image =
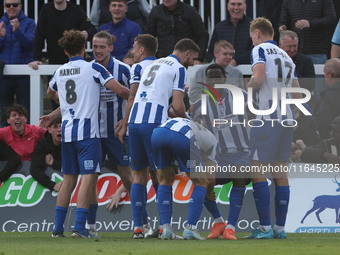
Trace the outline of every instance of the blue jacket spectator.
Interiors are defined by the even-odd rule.
[[[111,0],[109,8],[112,16],[112,21],[99,27],[98,32],[105,30],[111,34],[115,35],[116,40],[114,43],[114,48],[111,54],[112,56],[121,61],[122,61],[124,57],[127,53],[133,46],[134,42],[134,38],[138,35],[142,33],[140,26],[136,23],[130,20],[126,17],[126,13],[128,8],[127,1],[123,0]]]
[[[28,18],[21,9],[22,5],[20,1],[14,0],[7,0],[4,5],[6,12],[2,17],[0,21],[0,59],[7,64],[27,64],[33,60],[33,41],[34,41],[36,25],[33,19]],[[0,100],[1,122],[1,126],[5,126],[7,125],[5,113],[7,107],[13,104],[15,94],[17,102],[26,108],[29,113],[30,107],[30,83],[29,76],[4,76],[0,81]]]
[[[23,12],[21,9],[17,18],[20,24],[17,30],[13,32],[13,27],[10,22],[7,12],[3,15],[0,22],[4,22],[6,33],[4,37],[0,36],[0,59],[7,64],[26,64],[33,60],[33,45],[35,33],[36,25],[33,19],[28,18]]]

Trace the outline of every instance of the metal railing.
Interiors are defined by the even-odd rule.
[[[47,75],[52,75],[54,72],[60,65],[40,65],[38,70],[34,70],[27,65],[5,65],[4,71],[4,75],[30,75],[30,123],[38,126],[40,116],[44,115],[43,114],[43,106],[44,92],[47,88],[43,81],[42,76]],[[245,76],[251,75],[251,65],[240,65],[235,68],[240,70]],[[195,74],[197,66],[193,66],[188,68],[188,81]],[[314,65],[316,75],[323,75],[323,65]]]

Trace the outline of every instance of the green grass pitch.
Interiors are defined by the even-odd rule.
[[[288,240],[242,240],[241,238],[247,234],[237,234],[238,240],[232,241],[219,239],[202,241],[192,240],[176,240],[166,241],[155,239],[132,240],[131,233],[99,233],[100,240],[89,239],[57,238],[50,238],[51,233],[41,232],[24,232],[20,233],[16,232],[0,232],[0,255],[8,255],[13,254],[18,255],[59,254],[73,255],[98,254],[108,254],[112,255],[116,254],[129,255],[139,254],[156,255],[174,255],[179,254],[183,255],[216,254],[233,254],[237,255],[244,254],[270,254],[275,255],[310,254],[339,254],[340,242],[340,234],[288,234]],[[206,236],[207,232],[201,235]],[[70,233],[65,234],[70,236]]]

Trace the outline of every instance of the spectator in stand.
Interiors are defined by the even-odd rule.
[[[0,183],[4,182],[5,181],[17,170],[21,163],[21,161],[19,155],[10,147],[4,143],[5,142],[0,141],[0,160],[3,161],[7,161],[6,165],[4,167],[0,172]]]
[[[285,51],[292,59],[296,66],[297,77],[299,78],[300,87],[305,88],[312,92],[315,86],[315,72],[313,63],[311,58],[307,56],[297,52],[298,48],[298,37],[296,33],[290,30],[285,30],[280,33],[279,47]]]
[[[128,0],[128,10],[126,14],[127,18],[137,23],[140,27],[144,34],[146,30],[146,24],[147,18],[151,10],[149,3],[145,0]],[[96,26],[97,28],[102,25],[111,21],[112,19],[111,14],[108,7],[110,4],[110,0],[94,0],[92,5],[90,17],[92,24]]]
[[[33,47],[34,35],[36,27],[34,20],[27,17],[22,10],[22,5],[20,0],[4,0],[4,8],[7,12],[1,17],[0,24],[0,59],[6,63],[4,64],[27,64],[33,60]],[[25,107],[29,113],[30,105],[30,80],[29,76],[4,76],[0,81],[0,98],[1,126],[7,126],[5,112],[7,107],[14,103],[14,95],[15,93],[17,102]]]
[[[284,0],[282,6],[279,25],[280,32],[287,29],[296,32],[299,38],[299,53],[308,54],[312,59],[314,64],[324,64],[327,59],[327,54],[329,50],[329,44],[328,37],[329,30],[336,22],[336,16],[334,6],[332,0],[297,1],[293,0]]]
[[[64,31],[67,30],[74,29],[82,31],[87,41],[91,41],[93,36],[97,31],[90,21],[81,7],[65,0],[55,0],[42,6],[39,17],[35,34],[34,47],[34,59],[38,61],[30,62],[30,66],[34,69],[37,69],[43,58],[43,50],[45,46],[45,39],[47,44],[47,58],[49,64],[63,64],[68,62],[68,58],[65,54],[63,49],[58,45],[58,41],[62,36]]]
[[[324,139],[319,143],[315,145],[311,146],[306,146],[303,140],[297,140],[296,144],[291,153],[291,157],[294,162],[319,163],[340,164],[340,114],[331,122],[329,126],[330,130],[330,139]]]
[[[265,17],[270,20],[273,26],[274,30],[274,39],[275,41],[279,41],[279,34],[278,27],[280,16],[282,5],[283,0],[260,0],[261,4],[261,11],[260,15],[258,13],[257,16],[262,16]],[[251,11],[247,13],[251,14]]]
[[[330,48],[330,34],[333,33],[334,26],[336,22],[336,16],[334,6],[332,0],[320,0],[306,1],[284,0],[281,11],[279,26],[279,31],[281,32],[286,29],[291,30],[297,33],[299,40],[299,45],[298,52],[307,55],[312,58],[313,64],[325,64]],[[320,100],[320,93],[327,88],[321,77],[317,77],[317,79],[314,91],[315,100]]]
[[[337,18],[340,19],[340,2],[337,0],[333,0],[333,2]]]
[[[331,43],[332,43],[331,52],[331,58],[339,58],[340,56],[340,19],[339,21],[333,35]]]
[[[146,0],[129,0],[128,3],[128,10],[126,16],[127,14],[128,19],[129,19],[137,23],[140,27],[144,34],[146,31],[147,18],[151,11],[151,8],[149,4]]]
[[[123,63],[128,64],[131,68],[134,63],[135,65],[134,56],[132,53],[132,50],[129,50],[127,54],[124,57],[122,61]]]
[[[7,121],[9,126],[0,129],[0,141],[4,142],[14,150],[20,157],[21,161],[31,161],[31,155],[37,142],[43,138],[46,131],[38,127],[33,125],[27,124],[27,113],[26,109],[22,106],[17,104],[13,104],[13,105],[7,108],[6,115]]]
[[[105,30],[111,34],[115,35],[116,40],[114,43],[114,48],[111,54],[113,57],[121,61],[130,49],[133,47],[134,39],[137,35],[141,34],[142,32],[138,24],[130,20],[126,17],[126,13],[128,9],[127,0],[110,0],[109,10],[111,11],[112,21],[103,25],[99,27],[98,31],[102,31]]]
[[[327,84],[326,90],[321,94],[321,98],[317,106],[315,111],[315,115],[317,123],[321,138],[329,138],[330,130],[329,126],[331,122],[336,116],[340,115],[340,99],[339,101],[340,95],[340,59],[332,58],[325,63],[324,68],[325,83]]]
[[[297,140],[303,140],[307,146],[312,145],[319,143],[321,140],[317,126],[314,116],[310,116],[303,114],[294,104],[294,117],[297,123],[297,124],[294,128],[294,133],[293,140],[294,144]],[[313,111],[309,105],[308,104],[304,104],[304,105],[308,110],[309,112],[313,113]]]
[[[33,178],[35,179],[42,185],[49,189],[49,190],[58,192],[61,188],[62,182],[56,183],[51,180],[47,175],[45,171],[48,166],[52,167],[54,170],[61,171],[61,118],[56,118],[52,123],[47,129],[48,132],[45,133],[45,137],[39,141],[37,143],[32,154],[31,166],[30,167],[30,172]]]
[[[158,58],[166,57],[173,52],[174,46],[180,39],[188,38],[192,39],[200,48],[200,52],[198,57],[198,61],[203,62],[205,58],[205,55],[209,38],[209,35],[200,16],[197,12],[195,8],[187,4],[177,0],[163,0],[163,3],[157,6],[153,7],[147,21],[147,33],[151,34],[158,39],[158,50],[156,56]]]
[[[207,54],[207,61],[211,61],[214,56],[213,54],[215,42],[219,40],[225,40],[231,42],[235,50],[235,53],[232,60],[231,59],[230,65],[235,66],[241,64],[250,64],[250,55],[252,47],[252,42],[249,34],[249,30],[251,18],[245,15],[244,13],[247,7],[245,0],[229,0],[227,6],[228,11],[227,15],[227,19],[220,22],[215,26],[210,42]]]
[[[202,89],[205,85],[201,84],[206,82],[206,71],[207,67],[214,63],[221,65],[225,71],[228,84],[232,84],[243,89],[244,89],[244,84],[242,72],[230,65],[230,63],[233,57],[234,51],[232,44],[224,40],[220,40],[215,43],[214,49],[214,53],[215,59],[210,63],[200,66],[191,82],[189,90],[189,98],[190,104],[195,103],[199,99],[201,99],[201,94],[203,93]]]

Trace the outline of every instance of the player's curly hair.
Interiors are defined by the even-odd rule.
[[[258,30],[264,35],[269,36],[273,36],[274,34],[274,30],[271,23],[268,19],[261,17],[259,17],[250,22],[250,32],[254,32],[252,31]]]
[[[68,31],[64,31],[63,36],[62,38],[58,40],[58,45],[64,49],[70,56],[74,56],[82,53],[82,51],[85,45],[86,41],[84,34],[81,31],[77,30],[70,30]]]

